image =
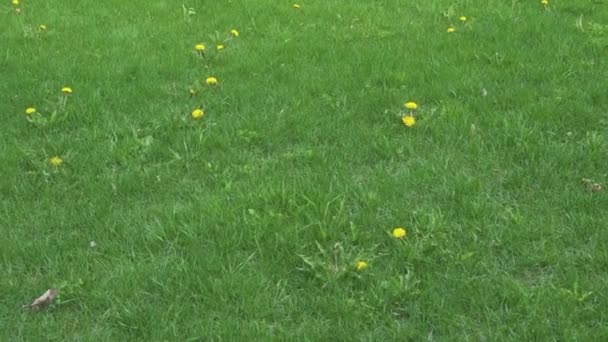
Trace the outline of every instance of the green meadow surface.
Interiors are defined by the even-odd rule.
[[[608,182],[608,2],[595,0],[561,1],[486,0],[383,1],[305,0],[297,10],[289,0],[86,1],[21,1],[18,7],[5,0],[0,5],[0,332],[3,341],[608,341],[608,193],[599,188]],[[21,308],[50,288],[61,288],[60,297],[49,307],[38,311]],[[407,100],[418,103],[415,126],[407,128],[401,122]],[[408,234],[401,240],[390,235],[394,227],[406,227]],[[195,121],[189,113],[200,106],[206,114]],[[197,42],[207,45],[204,58],[193,50]],[[209,75],[220,80],[216,87],[204,84]],[[48,160],[56,155],[64,162],[55,167]],[[60,93],[64,85],[74,89],[70,96]],[[24,109],[34,106],[39,113],[27,116]],[[356,271],[356,262],[365,261],[369,267]]]

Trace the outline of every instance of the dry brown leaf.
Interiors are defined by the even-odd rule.
[[[601,183],[597,183],[592,180],[587,178],[583,178],[582,181],[583,184],[586,190],[590,192],[599,192],[603,191],[603,186]]]
[[[590,191],[595,192],[601,192],[603,189],[602,185],[599,183],[593,183],[591,187],[590,186]]]
[[[36,299],[30,304],[25,306],[33,309],[37,309],[44,308],[48,306],[52,303],[59,293],[59,289],[55,288],[51,288],[46,291],[46,292]]]

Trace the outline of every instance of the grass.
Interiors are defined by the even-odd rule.
[[[167,341],[239,340],[243,341],[566,340],[608,340],[608,220],[606,191],[588,192],[582,178],[605,184],[608,141],[607,63],[608,4],[596,1],[551,1],[547,8],[538,1],[305,1],[295,10],[289,2],[272,0],[175,2],[169,1],[21,1],[19,16],[9,1],[1,2],[0,61],[1,165],[0,194],[0,340]],[[61,287],[61,298],[49,308],[37,312],[20,308],[50,287]],[[419,103],[416,126],[407,129],[400,121],[406,100]],[[407,227],[405,239],[391,237],[393,227]],[[196,43],[207,45],[204,59],[193,50]],[[206,114],[194,121],[189,113],[200,106]],[[218,77],[218,87],[205,86],[205,77]],[[66,85],[74,89],[66,102],[60,90]],[[368,262],[366,270],[354,271],[359,259]],[[52,156],[62,157],[62,165],[50,165]],[[23,113],[31,105],[40,113],[30,116]],[[227,47],[219,53],[212,50],[221,41]],[[231,37],[230,29],[239,29],[240,37]]]

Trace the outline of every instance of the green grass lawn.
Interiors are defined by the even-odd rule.
[[[608,193],[601,188],[608,180],[608,2],[595,0],[552,1],[546,6],[537,0],[369,1],[305,0],[295,9],[292,2],[276,0],[99,1],[87,0],[41,1],[21,0],[19,6],[5,0],[0,3],[0,195],[0,340],[5,341],[527,341],[608,341]],[[46,310],[27,310],[22,307],[50,288],[61,288],[60,297]],[[418,103],[415,126],[406,127],[402,122],[408,100]],[[402,239],[391,235],[396,226],[408,230]],[[197,120],[190,115],[198,107],[205,113]],[[218,85],[206,85],[206,77],[217,77]],[[204,55],[194,49],[198,43],[206,45]]]

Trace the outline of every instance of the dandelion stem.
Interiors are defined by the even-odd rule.
[[[67,104],[67,100],[68,96],[64,94],[62,99],[61,102],[61,107],[62,111],[66,111],[65,110]]]

